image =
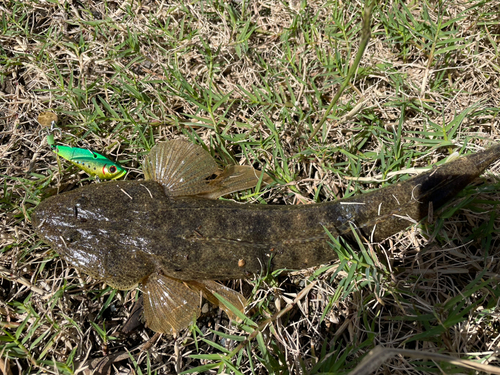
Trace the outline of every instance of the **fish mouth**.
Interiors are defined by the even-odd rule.
[[[38,205],[32,213],[31,216],[31,222],[34,228],[35,226],[35,228],[39,227],[40,222],[39,220],[39,216],[37,211]]]
[[[31,223],[34,228],[36,233],[42,238],[46,239],[45,232],[44,228],[46,227],[45,222],[46,224],[47,219],[51,217],[51,210],[49,209],[50,205],[47,204],[47,201],[43,201],[34,209],[31,215]]]
[[[55,234],[58,230],[62,221],[63,223],[70,214],[71,206],[66,205],[69,203],[67,199],[60,199],[64,194],[51,197],[41,202],[31,213],[31,223],[38,235],[45,239],[51,234]]]
[[[43,225],[45,221],[46,215],[46,203],[47,202],[43,201],[32,211],[31,216],[31,223],[35,230],[39,233],[40,229]]]

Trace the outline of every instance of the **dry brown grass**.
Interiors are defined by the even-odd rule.
[[[195,328],[183,331],[179,337],[157,336],[143,326],[128,336],[118,334],[140,292],[116,292],[70,267],[34,235],[29,214],[44,195],[90,183],[81,172],[63,162],[60,169],[45,140],[45,131],[36,120],[39,113],[50,108],[59,113],[60,143],[95,149],[119,161],[129,170],[128,179],[141,178],[140,161],[155,141],[183,136],[207,145],[222,163],[234,162],[266,168],[278,183],[262,196],[236,196],[238,200],[276,204],[297,204],[327,200],[381,186],[377,183],[367,185],[345,177],[365,177],[435,163],[457,149],[470,153],[500,140],[498,109],[500,98],[499,28],[498,5],[492,1],[414,3],[394,0],[380,4],[373,14],[372,38],[353,83],[345,92],[320,133],[311,142],[306,141],[340,85],[357,50],[362,4],[336,1],[169,2],[150,0],[135,2],[0,0],[1,27],[0,36],[0,267],[1,367],[9,366],[12,373],[72,373],[92,359],[105,357],[112,373],[145,372],[174,373],[220,362],[221,372],[262,373],[346,373],[375,345],[438,352],[498,365],[496,354],[499,346],[498,273],[498,163],[485,176],[421,230],[413,228],[371,248],[376,257],[375,266],[366,266],[366,257],[336,262],[320,271],[309,270],[228,283],[252,297],[256,323],[292,305],[289,313],[274,321],[224,365],[224,349],[230,351],[239,345],[236,336],[248,338],[252,333],[231,324],[220,310],[206,309]],[[411,361],[400,356],[384,365],[377,373],[405,374],[458,372],[448,365]],[[294,302],[298,294],[313,280],[314,288]]]

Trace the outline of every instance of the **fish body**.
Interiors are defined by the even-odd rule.
[[[117,163],[113,162],[102,155],[87,149],[64,146],[54,145],[53,135],[48,136],[48,143],[57,155],[67,160],[76,166],[82,169],[89,174],[93,176],[96,176],[101,179],[117,179],[126,174],[126,170]]]
[[[361,195],[326,203],[292,206],[246,204],[210,199],[235,188],[234,183],[252,176],[230,178],[222,172],[220,180],[192,179],[181,173],[190,163],[182,164],[182,154],[174,161],[174,151],[170,156],[152,151],[145,164],[146,181],[116,181],[90,185],[47,199],[36,208],[32,220],[38,234],[54,247],[59,254],[84,272],[118,289],[129,289],[141,282],[149,296],[149,309],[161,305],[161,292],[148,293],[148,284],[172,281],[183,284],[194,281],[246,278],[269,269],[301,269],[333,261],[336,256],[327,241],[326,229],[334,236],[350,236],[353,226],[364,238],[380,241],[422,219],[432,210],[441,207],[484,171],[486,167],[500,157],[500,144],[487,150],[455,160],[408,180]],[[166,323],[148,323],[153,329],[163,332],[177,331],[180,327],[173,325],[168,329],[157,328]],[[264,177],[257,174],[245,186],[254,185]],[[165,172],[165,161],[170,161],[171,171]],[[254,169],[240,171],[240,176]],[[150,286],[156,292],[160,286]]]

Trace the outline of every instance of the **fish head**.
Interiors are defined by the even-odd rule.
[[[118,289],[128,290],[150,274],[154,268],[151,259],[134,243],[127,242],[126,227],[122,215],[128,211],[126,205],[119,201],[116,192],[116,183],[107,183],[95,184],[51,197],[41,202],[35,209],[31,217],[33,225],[37,234],[65,259],[79,269],[93,277],[101,280]]]
[[[35,209],[31,217],[32,223],[36,231],[44,240],[50,244],[61,253],[65,252],[68,246],[79,242],[82,238],[83,233],[79,230],[82,223],[82,217],[78,217],[78,212],[79,202],[87,199],[78,189],[63,194],[51,197],[41,202]]]

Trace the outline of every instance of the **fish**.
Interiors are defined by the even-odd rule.
[[[249,166],[228,166],[221,171],[211,155],[200,146],[181,140],[159,142],[145,158],[143,166],[145,180],[103,182],[82,187],[44,200],[34,209],[31,219],[37,234],[73,266],[116,289],[127,290],[140,285],[144,295],[144,315],[147,327],[159,333],[177,333],[200,315],[200,292],[212,303],[217,304],[233,318],[232,310],[214,296],[219,294],[239,310],[244,310],[246,301],[242,295],[216,282],[220,280],[247,278],[276,269],[302,269],[327,263],[336,259],[336,254],[328,243],[329,234],[339,238],[353,236],[353,230],[362,238],[374,242],[381,241],[419,221],[452,199],[500,156],[500,144],[480,152],[462,157],[407,180],[363,194],[329,202],[305,205],[243,204],[217,198],[234,192],[273,182],[268,175]]]
[[[113,180],[121,178],[122,176],[126,174],[126,170],[119,164],[110,160],[104,156],[96,152],[86,149],[66,146],[56,145],[54,143],[53,136],[49,135],[47,138],[49,144],[54,152],[59,156],[85,171],[87,173],[92,176],[96,176],[100,179],[105,179]]]

